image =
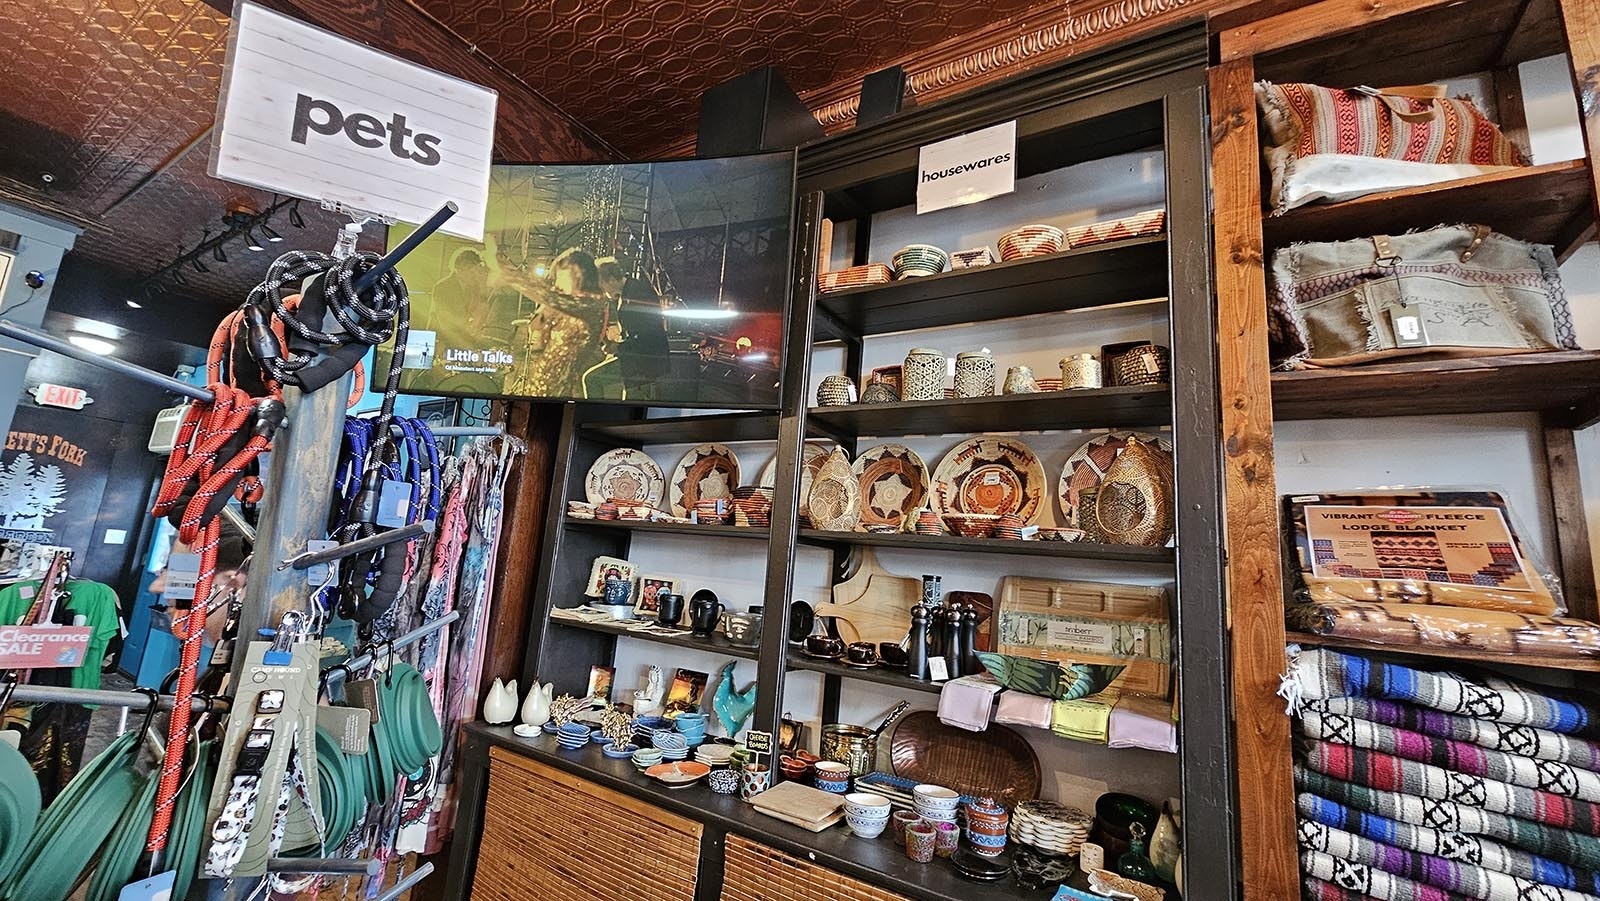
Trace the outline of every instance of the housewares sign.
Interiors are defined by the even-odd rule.
[[[441,230],[472,241],[482,240],[497,100],[493,91],[396,58],[253,3],[241,2],[236,8],[213,141],[210,174],[218,178],[312,200],[329,201],[411,223],[422,223],[449,200],[460,208]]]
[[[1015,186],[1016,121],[1004,123],[920,148],[917,194],[917,213],[921,214],[960,205],[970,204],[1012,192]]]

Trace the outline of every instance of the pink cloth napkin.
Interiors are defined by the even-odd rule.
[[[1110,715],[1107,745],[1113,748],[1141,748],[1172,753],[1177,753],[1177,725],[1171,717],[1171,702],[1131,696],[1120,700]]]
[[[951,726],[977,732],[986,731],[990,719],[995,694],[1001,690],[1001,685],[987,674],[959,678],[946,683],[941,691],[938,716],[941,721]]]
[[[1053,703],[1052,699],[1011,690],[1001,695],[995,717],[995,723],[1020,725],[1043,729],[1051,728]]]

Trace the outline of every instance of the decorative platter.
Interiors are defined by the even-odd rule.
[[[588,472],[585,483],[586,496],[589,503],[598,504],[611,500],[641,503],[660,508],[665,492],[666,477],[659,465],[648,455],[638,449],[620,448],[602,454]]]
[[[834,447],[831,443],[808,441],[802,445],[802,466],[798,498],[798,513],[803,516],[809,516],[809,495],[812,481]],[[777,455],[775,454],[762,470],[757,484],[759,488],[775,489]]]
[[[835,449],[828,457],[813,479],[809,493],[809,516],[815,528],[830,531],[852,531],[859,522],[861,506],[859,484],[843,449]]]
[[[1028,523],[1033,523],[1041,508],[1046,489],[1046,478],[1040,460],[1026,444],[1017,439],[980,436],[962,442],[950,450],[941,460],[933,476],[934,507],[938,513],[969,513],[995,515],[1017,513]]]
[[[894,774],[917,782],[945,786],[967,796],[994,798],[1008,809],[1038,796],[1041,774],[1038,758],[1026,740],[1016,731],[996,723],[980,733],[945,725],[934,711],[925,710],[908,713],[895,725],[891,745],[891,757]]]
[[[723,444],[707,443],[695,447],[684,456],[675,469],[670,484],[670,498],[674,515],[687,516],[697,502],[704,499],[731,498],[735,488],[739,486],[740,470],[738,459],[734,452]]]
[[[679,761],[656,764],[644,770],[644,774],[661,782],[673,789],[683,788],[706,776],[711,770],[711,766],[697,761]]]
[[[1081,490],[1098,486],[1129,439],[1136,437],[1157,447],[1170,458],[1172,447],[1170,440],[1165,437],[1142,432],[1121,430],[1094,436],[1074,451],[1065,464],[1058,481],[1057,496],[1065,522],[1077,526],[1077,498]]]
[[[860,524],[867,526],[889,526],[903,531],[914,512],[924,505],[930,486],[929,474],[923,460],[907,446],[890,443],[876,446],[862,453],[852,464],[852,472],[856,475],[861,499]]]

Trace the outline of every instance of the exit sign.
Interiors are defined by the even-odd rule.
[[[84,389],[68,386],[42,383],[29,390],[37,404],[74,410],[82,410],[85,405],[93,402]]]

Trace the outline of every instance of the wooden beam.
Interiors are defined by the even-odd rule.
[[[1227,562],[1226,582],[1231,628],[1233,704],[1242,876],[1246,899],[1285,899],[1299,896],[1289,721],[1275,692],[1285,665],[1284,603],[1280,581],[1279,532],[1274,466],[1258,148],[1252,61],[1246,57],[1210,70],[1210,93],[1219,388],[1222,420]]]
[[[476,49],[441,22],[406,0],[276,0],[275,5],[309,22],[384,51],[498,91],[495,158],[503,162],[552,162],[617,158],[619,154],[603,140],[545,98],[524,81]]]
[[[1516,64],[1491,70],[1491,82],[1498,123],[1502,132],[1521,152],[1528,161],[1533,161],[1520,74]]]
[[[1395,17],[1439,6],[1443,0],[1324,0],[1304,7],[1222,31],[1219,37],[1220,60],[1226,63],[1313,39],[1324,39],[1356,31]]]
[[[505,494],[503,520],[493,591],[494,606],[480,688],[496,678],[515,679],[521,674],[534,602],[547,505],[551,494],[554,455],[561,414],[560,404],[517,402],[495,404],[506,409],[507,434],[525,441],[528,450],[508,483]]]
[[[1600,0],[1561,0],[1560,9],[1568,46],[1568,55],[1578,96],[1581,123],[1590,170],[1589,175],[1596,188],[1590,202],[1600,202],[1600,140]]]
[[[1578,457],[1573,429],[1553,424],[1547,417],[1542,430],[1559,559],[1557,564],[1562,590],[1570,616],[1591,621],[1600,621],[1600,606],[1596,597],[1596,580]]]

